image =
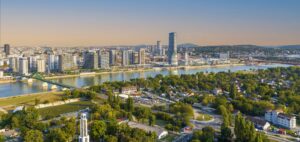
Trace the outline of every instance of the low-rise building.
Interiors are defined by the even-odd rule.
[[[155,132],[157,136],[158,139],[162,139],[164,137],[168,135],[168,132],[162,128],[159,127],[146,125],[144,124],[131,121],[129,121],[128,124],[128,126],[132,128],[136,128],[141,129],[147,132]]]
[[[293,129],[291,128],[296,128],[296,117],[294,116],[288,115],[283,113],[279,111],[273,110],[269,110],[265,112],[265,120],[272,123],[273,124],[281,126],[286,128]]]
[[[137,92],[137,87],[135,86],[130,86],[128,87],[122,87],[121,89],[121,93],[124,94],[132,94]]]
[[[270,123],[265,120],[261,119],[262,118],[252,117],[247,117],[247,119],[254,123],[255,128],[262,130],[266,130],[270,127]]]

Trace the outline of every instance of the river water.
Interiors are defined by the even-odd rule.
[[[78,87],[90,86],[93,85],[100,84],[107,81],[118,81],[129,80],[135,78],[142,78],[153,77],[159,74],[165,75],[174,74],[179,74],[177,75],[186,74],[194,74],[198,72],[227,72],[230,70],[231,72],[252,70],[263,69],[278,67],[287,67],[291,65],[284,64],[270,64],[266,65],[257,65],[253,66],[247,65],[234,66],[216,67],[201,68],[189,69],[180,69],[169,71],[171,70],[151,70],[147,71],[125,72],[111,73],[92,76],[83,76],[66,78],[52,79],[54,81],[65,84]],[[8,83],[4,84],[0,84],[0,97],[4,97],[35,93],[51,91],[50,89],[51,85],[49,85],[49,88],[42,88],[42,81],[36,81],[36,80],[32,83],[22,82]]]

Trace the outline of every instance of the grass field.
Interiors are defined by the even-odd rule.
[[[39,109],[39,112],[42,118],[51,118],[59,116],[61,114],[65,113],[72,112],[87,108],[88,107],[90,107],[94,104],[90,101],[78,101],[80,102],[76,102],[62,105],[51,107],[50,107]]]
[[[15,97],[0,98],[0,107],[3,107],[5,109],[7,107],[13,106],[28,105],[34,105],[35,103],[35,99],[37,99],[42,103],[46,101],[52,102],[55,101],[61,100],[61,96],[63,95],[63,92],[49,92],[45,93],[33,94],[28,95],[14,96]]]

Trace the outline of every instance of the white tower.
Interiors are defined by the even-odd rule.
[[[178,65],[177,52],[177,46],[176,37],[176,33],[174,32],[170,33],[169,34],[169,41],[168,56],[168,61],[169,65],[176,66]]]
[[[83,113],[81,114],[80,125],[80,131],[79,142],[89,142],[89,138],[87,126],[87,118],[85,113]]]

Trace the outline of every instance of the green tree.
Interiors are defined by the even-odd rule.
[[[214,140],[214,129],[211,127],[207,126],[207,127],[202,128],[202,132],[204,132],[202,134],[201,141],[208,142],[213,142]]]
[[[155,125],[156,121],[156,119],[155,115],[150,115],[149,118],[149,125],[151,126]]]
[[[221,135],[219,139],[220,142],[232,142],[233,140],[233,135],[231,129],[227,126],[225,126],[224,122],[221,126]]]
[[[64,142],[68,141],[68,137],[64,131],[63,131],[59,128],[54,128],[56,129],[51,129],[48,135],[47,136],[47,141],[52,142]]]
[[[126,110],[129,112],[133,112],[134,110],[134,103],[132,98],[130,96],[126,101]]]
[[[0,136],[0,142],[5,142],[5,138],[1,133]]]
[[[103,138],[104,134],[105,135],[107,127],[105,122],[103,121],[97,120],[95,121],[94,121],[91,127],[91,135],[94,140],[100,140],[98,139]]]
[[[238,94],[236,84],[234,83],[233,82],[230,86],[230,93],[229,94],[232,99],[235,99],[236,98]]]
[[[24,137],[24,141],[27,142],[43,142],[43,136],[42,132],[41,132],[38,130],[31,130],[27,131]]]
[[[235,119],[235,126],[234,130],[236,137],[236,141],[240,142],[241,141],[254,142],[256,137],[256,133],[253,123],[249,121],[246,121],[244,117],[240,114],[242,113],[238,113]]]

